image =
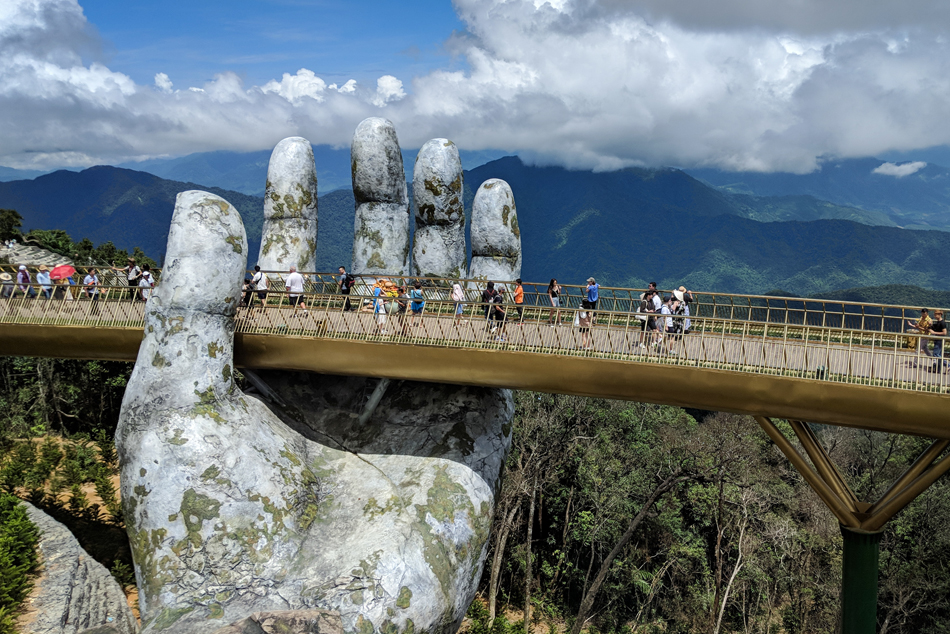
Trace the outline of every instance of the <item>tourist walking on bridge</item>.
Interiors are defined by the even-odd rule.
[[[944,312],[941,308],[934,311],[934,319],[931,325],[931,330],[930,334],[934,336],[933,341],[934,343],[932,352],[932,356],[935,360],[934,365],[930,368],[930,372],[942,372],[946,363],[943,359],[943,348],[944,340],[947,335],[947,327],[944,318]]]
[[[516,285],[514,292],[514,299],[515,307],[518,313],[519,322],[523,322],[524,289],[521,278],[515,279]]]
[[[587,280],[586,293],[586,307],[590,309],[591,312],[590,319],[592,325],[596,324],[596,311],[599,298],[599,287],[594,277],[589,277]]]
[[[486,288],[482,293],[481,298],[485,317],[488,322],[489,320],[489,327],[491,326],[493,299],[497,293],[493,282],[489,281],[487,284]]]
[[[353,310],[349,297],[351,289],[355,283],[355,277],[347,273],[345,267],[341,265],[338,268],[339,275],[338,282],[338,290],[340,294],[346,295],[344,306],[344,311],[349,311]]]
[[[296,315],[298,305],[303,301],[304,280],[303,276],[297,272],[296,266],[291,266],[289,270],[290,272],[285,282],[286,290],[288,296],[288,300],[293,309],[293,314]],[[304,304],[303,311],[304,316],[309,314]]]
[[[908,332],[915,332],[920,334],[921,336],[911,339],[909,347],[913,348],[918,352],[926,356],[930,356],[925,335],[929,334],[932,326],[932,320],[929,316],[929,308],[921,308],[921,318],[916,322],[908,320]],[[915,360],[912,365],[917,366],[917,362]]]
[[[126,274],[128,285],[130,288],[129,294],[130,300],[134,302],[138,293],[138,286],[142,270],[137,266],[133,257],[129,257],[127,267],[121,268],[113,267],[113,270],[122,271]]]
[[[553,327],[560,322],[559,314],[559,297],[561,292],[561,288],[554,277],[552,278],[547,289],[547,293],[552,308],[549,310],[549,325]]]
[[[154,287],[154,279],[151,275],[149,265],[144,265],[139,283],[140,297],[141,301],[147,301],[149,298]]]
[[[35,289],[31,287],[31,280],[30,275],[25,265],[20,265],[18,269],[17,278],[17,289],[24,294],[27,298],[35,296],[36,293]]]
[[[464,309],[464,292],[460,283],[456,282],[453,285],[451,297],[455,304],[455,325],[459,326]]]
[[[415,281],[413,290],[408,294],[412,300],[410,305],[411,315],[411,324],[413,327],[416,323],[416,320],[422,316],[425,304],[424,295],[421,289],[421,282]]]
[[[100,283],[98,276],[98,272],[96,268],[91,268],[83,281],[83,290],[87,297],[89,297],[92,302],[92,312],[98,315],[99,309],[98,303],[100,291],[99,287]]]
[[[37,284],[39,284],[41,293],[48,299],[50,299],[52,295],[52,283],[48,267],[45,265],[40,265],[36,277]]]

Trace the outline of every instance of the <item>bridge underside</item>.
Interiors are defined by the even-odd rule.
[[[395,341],[363,341],[235,333],[235,363],[238,367],[307,371],[321,373],[519,389],[646,402],[837,425],[950,440],[946,395],[868,386],[675,365],[651,364],[604,358],[567,356],[498,349],[483,349],[399,343]],[[135,361],[142,336],[141,328],[107,329],[96,327],[5,324],[0,331],[0,350],[9,355]]]

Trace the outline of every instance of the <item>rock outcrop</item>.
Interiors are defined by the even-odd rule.
[[[429,140],[420,150],[414,166],[413,181],[413,196],[416,209],[412,269],[412,275],[458,279],[466,276],[465,216],[462,198],[463,190],[463,172],[458,150],[455,144],[445,138]]]
[[[233,350],[234,321],[245,264],[246,238],[238,213],[222,198],[203,192],[183,192],[178,198],[169,234],[164,279],[147,304],[145,336],[125,394],[117,437],[122,473],[122,497],[136,565],[144,632],[208,633],[260,612],[282,613],[318,609],[338,612],[343,632],[455,633],[476,591],[486,552],[495,491],[510,440],[514,400],[507,390],[327,376],[294,372],[258,371],[257,376],[272,397],[268,403],[241,392],[234,383]],[[379,231],[379,242],[356,235],[353,257],[370,244],[390,274],[403,272],[409,249],[408,216],[400,155],[391,123],[376,119],[361,124],[354,139],[354,186],[362,220]],[[390,205],[406,222],[376,224],[378,205]],[[367,407],[369,393],[386,390],[375,409]],[[424,234],[416,238],[425,248],[442,238]]]
[[[473,201],[471,234],[472,246],[472,259],[469,277],[475,279],[510,281],[520,277],[522,260],[521,240],[514,197],[509,184],[502,179],[489,179],[480,186]]]
[[[360,274],[404,275],[408,273],[409,253],[409,207],[404,168],[399,144],[393,124],[388,120],[374,117],[362,121],[355,131],[351,147],[352,179],[356,206],[352,272]]]
[[[264,206],[264,222],[263,235],[268,238],[261,243],[258,263],[264,271],[287,271],[292,265],[301,271],[314,271],[316,267],[316,251],[318,231],[318,207],[317,176],[311,143],[306,139],[301,137],[288,137],[279,142],[273,150],[268,167]]]
[[[33,634],[79,634],[94,628],[108,628],[116,634],[133,634],[138,631],[136,619],[127,604],[125,595],[109,571],[85,552],[67,528],[40,510],[24,502],[30,519],[42,534],[39,543],[41,567],[35,586],[26,603],[28,611],[25,621],[20,623],[21,630]]]

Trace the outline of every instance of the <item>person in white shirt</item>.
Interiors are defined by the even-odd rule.
[[[146,301],[150,298],[151,291],[154,286],[154,280],[151,276],[150,271],[148,266],[145,266],[138,284],[140,291],[142,301]]]
[[[291,265],[290,272],[285,283],[289,302],[294,308],[294,313],[296,313],[297,307],[303,301],[304,280],[303,276],[297,272],[297,268]],[[304,316],[308,313],[304,304],[303,311]]]
[[[84,291],[87,297],[89,297],[92,301],[92,312],[98,314],[99,310],[98,302],[99,296],[99,279],[97,273],[97,269],[91,268],[83,281]]]

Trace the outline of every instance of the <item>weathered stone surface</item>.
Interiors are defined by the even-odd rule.
[[[514,197],[509,184],[500,179],[489,179],[480,186],[473,201],[471,234],[472,246],[472,259],[469,276],[474,279],[481,279],[509,281],[520,277],[522,259],[521,240]]]
[[[342,623],[338,614],[332,611],[318,610],[298,610],[294,611],[270,612],[257,613],[214,632],[214,634],[343,634]]]
[[[40,574],[26,604],[29,610],[26,622],[22,623],[21,631],[36,634],[75,634],[94,628],[121,634],[131,634],[138,631],[136,620],[128,606],[123,591],[107,569],[90,557],[82,548],[67,528],[30,504],[24,502],[30,519],[42,533],[39,545],[42,560]]]
[[[258,263],[263,270],[285,271],[295,265],[299,271],[315,271],[318,227],[317,176],[311,144],[307,139],[300,137],[290,137],[282,140],[275,146],[269,162],[264,205],[264,222]]]
[[[455,144],[445,138],[429,140],[420,150],[414,166],[413,193],[416,210],[412,267],[413,275],[454,278],[464,277],[466,270],[466,250],[464,230],[465,220],[462,197],[463,187],[463,172],[458,150]]]
[[[274,409],[236,389],[232,381],[233,321],[244,269],[244,232],[237,212],[221,198],[201,192],[179,194],[169,236],[164,278],[147,305],[145,336],[124,399],[117,439],[121,462],[123,500],[135,559],[145,631],[209,632],[257,612],[319,608],[339,611],[345,632],[455,632],[474,594],[485,558],[494,491],[509,443],[513,404],[508,391],[394,382],[366,425],[357,422],[374,380],[273,372],[260,374],[288,406]]]
[[[393,124],[389,120],[374,117],[362,121],[355,131],[351,147],[352,178],[356,209],[352,272],[364,274],[404,275],[408,273],[409,249],[409,206],[401,152]]]

